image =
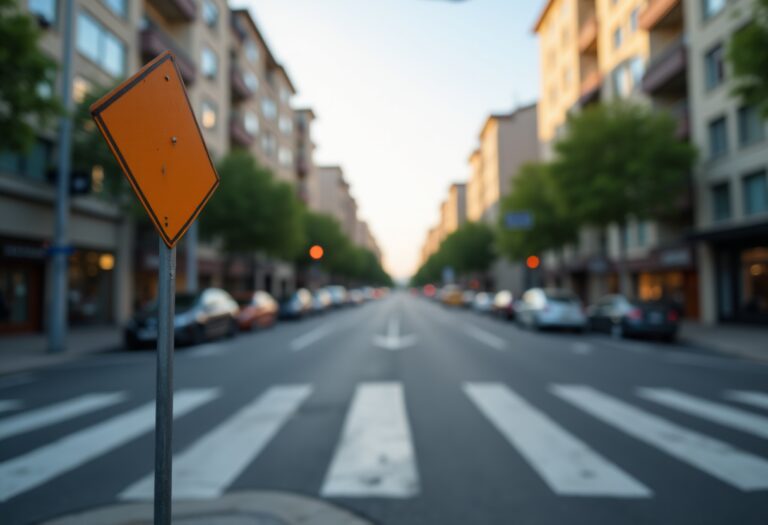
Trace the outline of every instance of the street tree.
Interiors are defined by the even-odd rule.
[[[497,237],[498,250],[513,261],[523,260],[531,255],[538,254],[550,249],[556,249],[576,240],[578,229],[567,215],[563,200],[558,192],[549,165],[541,163],[524,164],[513,181],[511,191],[501,200]],[[529,212],[534,222],[529,230],[510,230],[505,223],[505,214],[516,212]]]
[[[756,0],[753,7],[754,11],[750,21],[743,27],[734,33],[727,48],[727,55],[733,74],[733,92],[745,102],[758,108],[764,118],[768,118],[768,52],[768,0]]]
[[[555,144],[555,159],[552,166],[552,178],[566,217],[575,226],[594,226],[602,229],[614,223],[623,231],[631,217],[639,220],[660,217],[674,210],[685,189],[695,155],[694,147],[675,138],[676,123],[671,116],[636,103],[617,102],[586,109],[569,120],[567,134]],[[631,294],[625,263],[626,248],[624,236],[619,234],[619,273],[622,293]]]
[[[224,157],[217,167],[221,180],[220,186],[212,197],[200,219],[201,234],[204,238],[221,240],[223,250],[229,253],[257,252],[292,260],[304,245],[303,210],[292,188],[286,183],[275,181],[270,171],[257,163],[253,156],[243,150],[236,150]]]
[[[40,32],[36,21],[20,8],[22,3],[15,0],[0,0],[0,151],[10,151],[19,152],[27,150],[34,141],[36,128],[46,126],[51,119],[61,114],[62,106],[52,92],[55,84],[56,70],[56,63],[42,52],[39,46]]]
[[[467,222],[445,238],[437,251],[428,258],[412,278],[412,282],[419,285],[442,280],[443,268],[451,267],[458,276],[467,276],[475,274],[485,274],[495,259],[495,234],[493,228],[485,223],[477,222]]]

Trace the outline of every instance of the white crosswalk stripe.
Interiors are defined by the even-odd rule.
[[[730,391],[725,394],[726,399],[739,402],[768,410],[768,394],[756,391]]]
[[[205,499],[220,496],[237,477],[261,452],[310,394],[312,389],[306,385],[274,387],[215,428],[174,459],[173,480],[173,497],[177,499]],[[129,500],[152,499],[154,477],[150,474],[122,492],[119,498]]]
[[[114,393],[98,393],[88,394],[77,398],[34,410],[0,421],[0,440],[16,435],[44,427],[120,403],[126,399],[125,393],[121,392]]]
[[[358,385],[344,424],[342,434],[321,490],[323,496],[402,498],[414,496],[419,492],[419,479],[407,416],[402,386],[398,383],[383,382],[379,383],[365,383]]]
[[[733,486],[745,491],[763,490],[768,489],[768,461],[733,447],[726,443],[688,429],[588,387],[579,385],[556,385],[551,388],[555,394],[589,414],[637,439],[646,443]]]
[[[639,396],[665,406],[669,407],[730,427],[768,439],[768,419],[733,407],[699,398],[670,389],[638,388]]]
[[[16,410],[22,407],[22,403],[18,400],[0,400],[0,413]]]
[[[64,437],[54,442],[0,464],[0,502],[41,485],[66,472],[73,470],[153,429],[155,422],[155,405],[153,401],[130,411]],[[179,417],[210,401],[219,395],[216,389],[202,389],[198,390],[181,390],[174,395],[174,417]]]
[[[540,475],[554,493],[561,495],[634,498],[651,496],[651,491],[638,481],[604,458],[504,385],[496,383],[467,383],[464,388],[466,393],[479,409]]]

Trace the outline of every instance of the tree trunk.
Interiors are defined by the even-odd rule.
[[[619,290],[622,295],[631,299],[634,298],[634,291],[631,285],[629,272],[626,266],[627,248],[625,240],[626,224],[627,223],[623,222],[619,224],[619,254],[617,262],[617,271],[619,283]]]

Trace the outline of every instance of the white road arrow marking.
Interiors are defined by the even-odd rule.
[[[377,346],[392,351],[402,350],[403,349],[414,345],[416,341],[415,335],[400,335],[400,325],[399,321],[395,316],[389,320],[386,335],[375,335],[373,343]]]

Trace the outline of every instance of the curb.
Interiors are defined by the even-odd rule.
[[[173,501],[173,523],[179,525],[346,525],[374,525],[374,524],[326,501],[290,493],[270,491],[247,491],[228,494],[214,500],[198,501]],[[153,504],[150,502],[134,504],[120,504],[93,509],[43,522],[43,525],[151,525],[153,521]]]

